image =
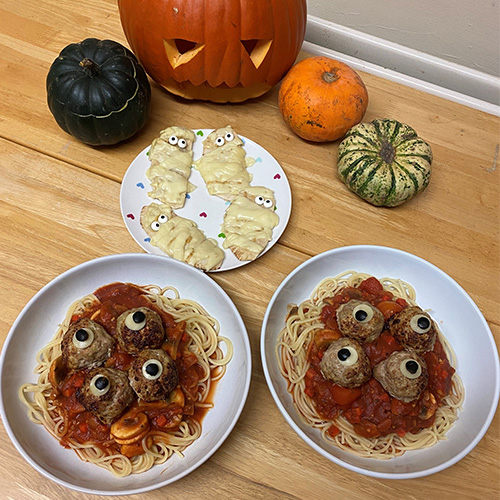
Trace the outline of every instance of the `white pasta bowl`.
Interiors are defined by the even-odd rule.
[[[100,258],[82,264],[60,275],[39,291],[24,308],[10,330],[0,357],[0,414],[7,433],[17,449],[29,464],[46,477],[62,485],[82,492],[106,495],[120,495],[140,493],[167,485],[185,476],[205,462],[222,444],[237,422],[247,397],[251,373],[251,353],[246,329],[237,309],[222,288],[206,275],[193,267],[166,257],[143,254],[124,254]],[[64,448],[47,431],[43,426],[32,423],[27,417],[27,409],[18,397],[19,387],[28,382],[36,382],[38,376],[33,373],[36,363],[35,354],[50,341],[72,302],[105,285],[114,282],[127,282],[143,285],[173,286],[179,291],[180,297],[197,301],[220,322],[220,335],[229,338],[233,344],[234,354],[216,388],[213,400],[214,406],[206,415],[202,423],[202,435],[184,451],[184,459],[174,455],[163,464],[155,466],[147,472],[118,478],[98,466],[81,461],[73,451]]]
[[[438,472],[458,462],[472,450],[485,434],[494,416],[498,404],[500,387],[500,368],[497,347],[487,323],[479,309],[468,295],[452,278],[430,263],[411,254],[391,248],[376,246],[351,246],[334,249],[313,257],[295,269],[280,285],[269,303],[262,326],[261,353],[265,376],[274,400],[287,421],[298,435],[315,450],[333,462],[358,473],[380,478],[404,479],[420,477]],[[298,304],[309,298],[316,285],[323,279],[350,270],[367,273],[379,278],[385,277],[401,279],[411,284],[416,290],[416,301],[423,309],[428,310],[453,348],[457,358],[456,369],[465,386],[465,400],[458,419],[447,434],[447,438],[428,448],[406,452],[404,455],[387,460],[359,457],[324,441],[319,430],[310,427],[301,421],[293,405],[292,397],[287,390],[287,383],[280,372],[275,350],[278,336],[284,325],[288,304]]]

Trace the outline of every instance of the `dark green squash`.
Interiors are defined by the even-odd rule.
[[[144,126],[148,117],[151,97],[151,88],[145,72],[132,52],[115,41],[90,38],[78,43],[71,44],[64,48],[49,70],[46,83],[48,105],[59,126],[65,131],[84,143],[95,146],[115,144],[132,136]]]

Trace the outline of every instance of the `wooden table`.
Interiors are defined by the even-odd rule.
[[[288,498],[497,498],[500,493],[500,421],[498,413],[484,438],[468,456],[447,470],[425,478],[402,481],[378,480],[351,472],[318,455],[294,433],[276,407],[264,379],[259,353],[260,327],[269,298],[285,276],[306,259],[328,249],[355,244],[385,245],[408,251],[435,264],[466,289],[485,316],[499,345],[500,341],[499,172],[497,160],[500,131],[499,118],[363,73],[371,100],[364,120],[389,117],[411,124],[431,145],[435,156],[431,186],[414,200],[396,209],[375,208],[356,197],[338,179],[335,168],[338,143],[309,144],[289,132],[277,109],[277,87],[260,99],[238,105],[220,105],[183,101],[153,84],[151,116],[146,127],[132,139],[115,147],[93,148],[80,143],[59,129],[46,106],[45,79],[50,65],[63,47],[88,37],[109,38],[125,44],[115,0],[22,0],[2,0],[0,7],[0,146],[1,150],[0,215],[1,221],[0,338],[3,343],[13,321],[30,298],[46,283],[73,266],[93,258],[111,254],[141,251],[123,225],[119,205],[120,182],[132,159],[165,127],[172,124],[193,128],[216,128],[229,124],[270,151],[281,164],[290,181],[294,205],[289,225],[278,244],[260,259],[239,269],[210,276],[228,292],[245,321],[251,342],[253,362],[252,384],[246,406],[232,434],[210,460],[181,481],[141,496],[150,499],[219,498],[223,499]],[[89,498],[46,480],[23,460],[8,438],[4,428],[0,426],[0,497],[14,499]]]

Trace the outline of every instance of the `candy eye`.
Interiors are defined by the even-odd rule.
[[[131,330],[136,331],[140,330],[145,326],[146,322],[146,317],[143,311],[136,311],[128,315],[125,320],[125,325]]]
[[[161,362],[155,359],[150,359],[143,364],[142,369],[143,376],[148,380],[156,380],[161,376],[163,369]]]
[[[80,328],[74,333],[73,338],[73,343],[76,347],[80,349],[84,349],[90,346],[94,339],[94,333],[91,329],[87,328]]]
[[[171,137],[170,135],[168,142],[172,145],[176,145],[178,143],[178,139],[177,136],[173,135]]]
[[[110,388],[110,383],[107,377],[99,374],[93,377],[90,383],[90,389],[92,393],[96,396],[102,396],[108,392]]]
[[[160,227],[160,223],[157,221],[153,221],[155,222],[152,222],[151,226],[150,226],[153,231],[158,231]]]
[[[220,147],[221,145],[222,147],[225,143],[224,137],[220,136],[221,137],[217,137],[216,141],[215,139],[215,144]]]
[[[430,319],[426,316],[422,314],[418,314],[413,316],[410,321],[410,325],[413,331],[417,333],[422,334],[427,333],[431,328],[431,323]]]
[[[366,323],[370,321],[373,317],[374,313],[373,314],[373,310],[369,305],[365,304],[358,304],[353,310],[353,315],[356,320],[361,323]]]
[[[340,349],[337,353],[338,360],[345,366],[352,366],[357,362],[359,357],[357,351],[352,346],[347,346]]]
[[[255,203],[259,205],[263,205],[264,203],[264,198],[261,196],[257,196],[255,199]]]
[[[234,134],[230,133],[232,132],[227,132],[229,133],[226,133],[225,138],[226,141],[232,141],[234,138]]]
[[[267,208],[271,208],[274,204],[272,200],[270,199],[266,199],[263,203],[264,207]]]
[[[162,214],[160,215],[159,215],[157,219],[160,224],[166,223],[164,222],[168,221],[168,217],[166,215]]]
[[[422,369],[420,364],[416,361],[411,359],[410,360],[406,359],[406,360],[402,361],[400,365],[400,370],[403,375],[404,376],[409,379],[415,379],[419,377],[422,373]]]
[[[182,138],[178,140],[178,146],[182,149],[186,148],[187,144],[187,141],[184,139]]]

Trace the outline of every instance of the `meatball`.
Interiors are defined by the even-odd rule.
[[[63,363],[69,370],[77,370],[96,367],[104,363],[108,359],[112,352],[115,344],[114,340],[105,330],[101,325],[88,318],[81,318],[70,325],[63,337],[61,342],[62,358]]]
[[[422,354],[432,350],[437,336],[437,331],[431,317],[418,306],[410,306],[403,309],[391,317],[388,324],[391,333],[397,342],[407,350],[416,352]]]
[[[393,352],[388,358],[375,366],[373,370],[373,376],[391,396],[404,402],[410,402],[418,398],[427,385],[428,381],[428,374],[425,361],[418,354],[402,350]]]
[[[353,299],[338,308],[336,316],[339,329],[343,335],[354,339],[361,343],[367,343],[375,341],[382,332],[384,325],[384,318],[382,313],[368,302]]]
[[[133,309],[127,310],[117,318],[116,331],[117,340],[123,350],[129,353],[137,353],[148,348],[159,348],[162,344],[164,339],[165,333],[161,318],[158,313],[146,307],[141,307]]]
[[[133,390],[130,386],[126,372],[117,369],[100,367],[92,369],[88,372],[82,387],[77,389],[76,394],[76,398],[85,408],[88,411],[98,418],[104,424],[109,425],[120,416],[132,402],[135,398]]]
[[[319,366],[324,377],[329,380],[342,387],[349,388],[358,387],[371,378],[372,372],[371,366],[368,358],[360,344],[354,340],[346,337],[343,337],[331,343],[325,352]]]
[[[178,375],[176,366],[173,360],[166,352],[161,349],[146,349],[139,354],[134,361],[131,366],[128,373],[130,384],[137,395],[141,400],[148,401],[154,401],[166,399],[172,390],[177,386],[178,380]]]

